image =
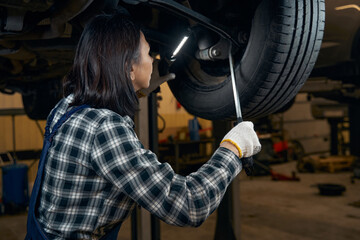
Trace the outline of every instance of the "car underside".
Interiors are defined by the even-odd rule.
[[[51,109],[61,96],[61,80],[71,66],[77,42],[86,23],[95,15],[117,11],[129,16],[140,24],[145,35],[151,45],[151,55],[159,57],[162,67],[157,70],[163,75],[170,71],[176,73],[176,79],[169,82],[169,86],[177,99],[190,113],[210,120],[235,118],[235,110],[230,78],[229,61],[229,50],[234,59],[236,82],[242,105],[244,118],[255,118],[265,116],[280,109],[293,99],[308,78],[315,64],[323,36],[325,17],[325,4],[323,0],[306,0],[302,1],[268,0],[245,1],[229,0],[189,0],[185,1],[159,0],[83,0],[79,1],[41,0],[14,0],[10,1],[0,1],[0,73],[0,91],[9,94],[19,91],[22,95],[25,110],[31,119],[45,119]],[[176,46],[185,35],[190,38],[173,64],[166,64]]]

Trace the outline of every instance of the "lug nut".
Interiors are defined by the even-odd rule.
[[[211,51],[212,55],[216,57],[220,55],[221,53],[219,50],[215,49],[214,49]]]

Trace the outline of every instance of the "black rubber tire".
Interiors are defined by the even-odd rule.
[[[264,0],[258,7],[253,19],[249,41],[242,58],[237,60],[235,73],[242,111],[244,118],[259,118],[270,114],[280,109],[297,94],[307,79],[316,61],[320,48],[323,35],[325,16],[325,9],[324,0],[299,0],[295,1],[277,0]],[[226,73],[224,80],[218,83],[208,83],[204,72],[200,73],[201,69],[195,70],[190,66],[197,60],[185,58],[183,55],[173,69],[177,76],[175,80],[169,82],[170,88],[177,99],[188,112],[200,117],[211,120],[236,118],[235,108],[231,83],[230,74]]]
[[[46,120],[48,115],[52,109],[61,98],[62,94],[62,81],[57,79],[53,80],[46,81],[28,86],[28,89],[22,93],[22,99],[25,112],[30,119],[37,120]]]

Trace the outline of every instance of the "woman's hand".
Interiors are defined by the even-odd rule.
[[[250,157],[258,153],[261,149],[261,145],[257,136],[256,132],[254,131],[254,127],[253,122],[245,121],[238,124],[227,133],[223,139],[220,146],[223,146],[234,152],[236,154],[241,158],[244,157]],[[228,143],[225,145],[223,144]]]
[[[138,97],[148,96],[148,95],[156,89],[162,84],[170,80],[175,79],[176,75],[173,73],[169,73],[163,76],[159,76],[158,65],[158,61],[154,61],[153,71],[151,76],[150,85],[148,88],[139,90],[137,93]]]

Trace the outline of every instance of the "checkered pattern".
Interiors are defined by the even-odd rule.
[[[136,203],[167,223],[180,226],[199,226],[218,206],[229,184],[242,168],[240,159],[228,149],[218,148],[209,161],[197,171],[185,177],[175,174],[170,164],[158,162],[156,155],[142,146],[133,129],[133,121],[128,117],[123,117],[109,110],[103,109],[86,108],[74,114],[59,129],[48,152],[38,212],[38,218],[41,225],[51,238],[58,239],[66,238],[73,239],[83,239],[100,238],[117,224],[123,222],[127,217]],[[68,105],[72,99],[71,95],[58,103],[59,107],[51,126],[53,126],[64,113],[69,110]]]

